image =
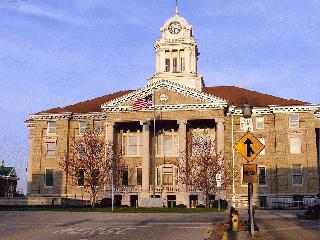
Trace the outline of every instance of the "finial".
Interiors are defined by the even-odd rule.
[[[176,14],[179,14],[178,5],[178,0],[175,0],[176,10]]]

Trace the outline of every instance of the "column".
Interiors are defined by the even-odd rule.
[[[173,61],[172,50],[170,50],[170,71],[172,74],[173,70]]]
[[[143,147],[142,158],[142,191],[144,192],[148,192],[149,194],[149,189],[150,183],[149,185],[150,171],[150,148],[149,144],[150,138],[149,140],[150,135],[150,131],[149,128],[150,122],[148,121],[144,122],[141,122],[142,128]]]
[[[224,155],[224,119],[215,119],[216,123],[216,147],[217,153],[222,153],[222,158]]]
[[[106,144],[110,142],[114,142],[114,122],[107,122],[106,125]]]
[[[166,58],[165,54],[165,50],[161,49],[160,51],[159,49],[160,59],[160,65],[159,69],[160,68],[159,72],[163,72],[161,73],[165,72],[165,58]]]
[[[190,50],[189,48],[185,48],[185,72],[190,72]]]
[[[186,129],[187,124],[187,120],[178,120],[177,122],[179,125],[179,154],[183,153],[184,154],[186,153],[187,139],[187,135],[186,137],[187,131],[187,127]]]

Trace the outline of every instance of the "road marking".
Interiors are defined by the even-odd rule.
[[[168,228],[177,229],[206,229],[209,227],[207,226],[199,227],[201,226],[197,227],[194,227],[190,226],[192,227],[184,226],[186,227],[182,226],[180,227],[170,227]]]
[[[299,227],[301,226],[293,227],[284,228],[270,229],[260,229],[259,231],[263,232],[278,231],[292,230],[295,229],[304,229],[308,228],[306,229],[313,228],[318,228],[320,229],[319,225],[315,225],[313,226],[309,226]]]

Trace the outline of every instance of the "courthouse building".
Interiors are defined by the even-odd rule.
[[[82,196],[81,186],[72,186],[59,166],[60,154],[68,150],[74,140],[80,139],[88,124],[102,130],[100,135],[106,142],[113,141],[122,148],[123,156],[126,166],[123,171],[122,186],[115,188],[116,203],[134,206],[140,203],[142,199],[150,198],[154,193],[163,200],[163,204],[170,207],[176,204],[184,204],[190,207],[205,202],[204,194],[191,186],[187,188],[179,181],[179,156],[186,148],[186,144],[189,138],[205,129],[215,140],[217,151],[224,153],[224,163],[226,167],[234,167],[240,172],[244,160],[232,147],[243,135],[249,126],[252,132],[266,147],[255,160],[258,165],[258,183],[254,185],[255,203],[261,206],[271,205],[277,202],[300,204],[319,193],[319,139],[320,117],[319,106],[301,101],[281,98],[233,86],[206,86],[203,77],[198,74],[197,65],[199,54],[197,44],[193,35],[192,26],[177,13],[160,28],[161,36],[155,43],[155,74],[147,79],[146,84],[137,90],[125,90],[67,106],[54,108],[30,115],[26,123],[29,129],[30,147],[30,155],[28,163],[28,183],[27,192],[29,196],[46,196],[51,197]],[[246,204],[247,186],[240,180],[233,183],[225,192],[212,192],[211,199],[224,198],[238,206]],[[153,97],[153,106],[138,110],[133,110],[133,103],[138,99],[148,97],[151,93]],[[253,113],[251,119],[245,123],[242,114],[241,108],[246,102],[253,106]],[[100,198],[111,196],[107,186]],[[155,134],[153,119],[156,115]]]

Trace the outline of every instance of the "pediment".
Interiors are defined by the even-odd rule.
[[[204,108],[222,108],[227,106],[227,101],[225,100],[209,94],[193,89],[187,87],[167,80],[162,80],[151,84],[113,100],[105,103],[101,106],[102,110],[107,111],[131,111],[133,102],[138,98],[142,98],[148,95],[152,94],[155,104],[155,108],[164,110],[169,109],[177,109]],[[152,105],[151,107],[144,109],[144,111],[149,111],[154,109]]]

